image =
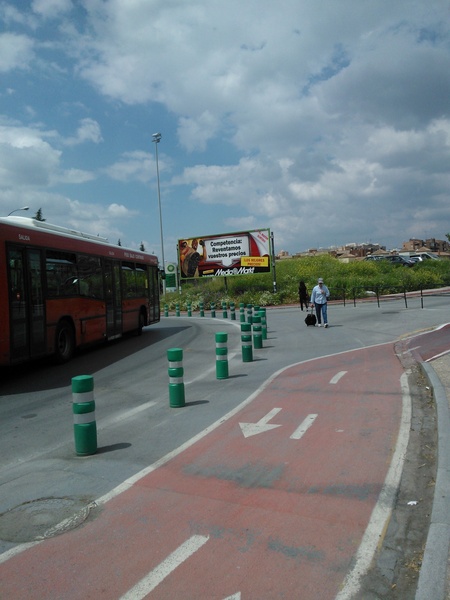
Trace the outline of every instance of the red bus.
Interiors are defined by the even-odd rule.
[[[24,217],[13,216],[0,218],[0,365],[11,365],[52,354],[59,363],[69,361],[78,347],[102,340],[113,340],[130,331],[141,333],[144,326],[160,320],[158,260],[155,256],[109,244],[106,239]]]

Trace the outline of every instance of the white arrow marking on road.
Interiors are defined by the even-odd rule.
[[[290,437],[290,439],[300,439],[309,428],[314,422],[318,415],[316,414],[309,414],[304,420],[301,424]]]
[[[153,590],[174,570],[183,562],[203,546],[208,541],[209,536],[194,535],[187,540],[172,553],[153,570],[124,595],[122,596],[121,600],[141,600],[149,594]]]
[[[340,371],[330,380],[330,384],[335,384],[348,372],[346,371]]]
[[[271,419],[283,409],[279,408],[273,408],[267,415],[261,419],[256,423],[239,423],[243,434],[245,438],[270,430],[274,428],[282,426],[278,424],[267,424]]]
[[[235,594],[224,599],[225,600],[241,600],[241,593],[239,592]]]

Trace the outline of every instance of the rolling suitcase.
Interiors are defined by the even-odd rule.
[[[307,326],[315,326],[317,321],[316,317],[313,313],[313,309],[311,307],[311,312],[308,313],[305,319],[305,322]]]

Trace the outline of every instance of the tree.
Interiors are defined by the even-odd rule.
[[[44,217],[43,219],[42,210],[43,209],[39,208],[35,215],[34,219],[38,221],[45,222],[46,220]]]
[[[450,242],[450,233],[445,234],[446,237],[449,242]]]
[[[141,241],[140,247],[140,251],[145,252],[145,247],[143,242]]]

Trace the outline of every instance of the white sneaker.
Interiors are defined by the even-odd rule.
[[[320,323],[319,322],[318,327],[322,327],[322,324]]]
[[[325,323],[324,326],[326,328],[328,328],[328,323]]]

